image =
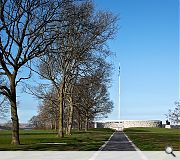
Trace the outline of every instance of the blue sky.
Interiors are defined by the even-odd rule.
[[[174,107],[174,101],[179,99],[178,93],[179,83],[179,54],[178,56],[179,48],[179,7],[178,0],[121,0],[117,1],[103,0],[104,1],[96,0],[96,7],[111,11],[115,14],[119,15],[120,19],[118,23],[120,29],[114,40],[110,42],[110,49],[115,52],[117,55],[110,60],[113,61],[115,67],[115,71],[113,75],[113,82],[110,91],[111,97],[115,104],[115,108],[112,114],[110,114],[108,119],[118,119],[118,64],[121,63],[121,101],[120,105],[121,109],[121,119],[159,119],[164,120],[165,118],[164,114],[167,113],[168,109]]]
[[[118,64],[121,63],[121,119],[157,119],[164,120],[165,118],[164,114],[167,113],[168,109],[174,107],[174,101],[179,99],[178,93],[179,83],[179,36],[179,8],[178,0],[95,0],[95,7],[98,9],[110,11],[119,16],[120,20],[118,22],[119,30],[114,40],[109,43],[110,49],[117,55],[111,57],[110,60],[114,65],[115,68],[113,73],[112,82],[112,86],[110,89],[110,95],[115,105],[114,111],[110,114],[108,119],[118,119]],[[22,93],[20,89],[18,92],[19,108],[18,112],[19,114],[20,122],[27,122],[31,117],[37,113],[38,100],[29,95]]]

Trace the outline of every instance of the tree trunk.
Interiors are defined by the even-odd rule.
[[[19,135],[19,121],[17,111],[16,95],[16,89],[15,82],[15,78],[12,78],[10,84],[11,97],[10,101],[11,107],[11,111],[12,127],[12,139],[11,144],[19,145],[20,144]]]
[[[51,130],[55,129],[54,128],[54,117],[52,117],[51,122]],[[53,109],[53,104],[52,97],[50,97],[50,105],[52,111]],[[53,114],[53,113],[52,112],[52,114]]]
[[[73,120],[73,109],[74,111],[73,103],[73,99],[74,98],[70,97],[70,106],[69,111],[68,122],[67,131],[67,135],[71,135],[71,132]]]
[[[80,118],[78,116],[78,131],[82,130],[80,128]]]
[[[56,120],[54,124],[54,129],[57,130]]]
[[[63,125],[64,119],[63,115],[64,117],[64,109],[63,111],[64,105],[64,93],[65,85],[65,81],[63,80],[61,85],[59,99],[59,103],[60,101],[59,106],[59,126],[58,133],[58,137],[63,138],[64,136]]]
[[[82,130],[82,125],[80,113],[78,111],[78,131]]]
[[[88,131],[89,126],[88,125],[88,117],[86,115],[85,124],[85,131]]]
[[[52,120],[50,125],[52,126],[50,127],[52,131],[54,127],[53,122],[53,120]]]
[[[67,113],[66,118],[67,116],[66,121],[66,135],[68,133],[68,129],[69,121],[70,109],[70,104],[67,108]]]
[[[57,117],[56,116],[55,125],[55,130],[58,131],[58,127],[59,121]]]

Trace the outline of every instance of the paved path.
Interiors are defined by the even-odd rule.
[[[114,132],[114,133],[107,143],[106,143],[99,149],[102,151],[136,151],[135,146],[131,141],[129,141],[125,134],[121,131],[118,131]]]

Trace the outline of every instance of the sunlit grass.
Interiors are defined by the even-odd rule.
[[[10,144],[11,142],[11,131],[0,131],[0,150],[42,150],[59,151],[57,150],[64,151],[68,150],[71,151],[79,151],[79,150],[83,151],[87,150],[88,151],[93,151],[98,150],[101,145],[107,140],[113,132],[111,129],[91,129],[87,132],[82,131],[80,132],[73,130],[73,132],[71,136],[64,135],[66,136],[63,138],[58,138],[57,135],[56,131],[48,130],[22,130],[20,131],[20,135],[21,145],[15,146]],[[42,144],[44,143],[62,143],[60,144]]]
[[[130,129],[125,129],[125,131],[124,131],[133,142],[140,150],[147,151],[159,151],[164,150],[167,145],[169,145],[173,146],[173,149],[176,150],[180,151],[180,129],[175,129],[157,128],[128,128]]]

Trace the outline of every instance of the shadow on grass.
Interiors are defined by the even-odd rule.
[[[64,138],[58,138],[57,135],[56,131],[37,130],[25,131],[20,131],[20,135],[21,145],[15,146],[10,144],[11,138],[11,131],[4,131],[0,133],[0,150],[7,151],[11,150],[34,151],[80,151],[78,150],[85,151],[94,151],[98,150],[101,145],[108,139],[113,132],[112,130],[108,129],[92,129],[86,132],[82,131],[73,130],[72,135],[67,135],[66,134]],[[41,143],[67,143],[65,144],[39,144]]]

